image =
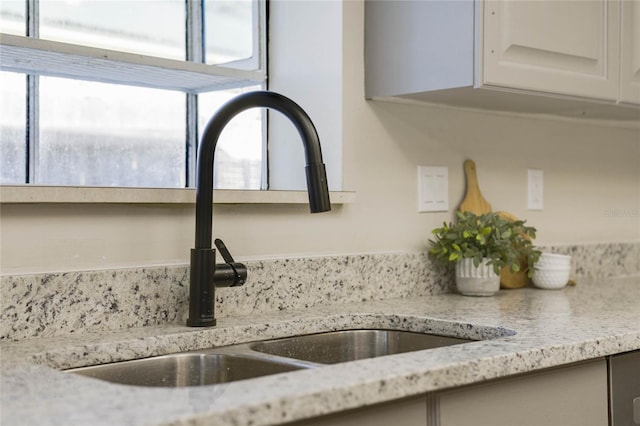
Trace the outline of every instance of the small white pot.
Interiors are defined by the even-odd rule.
[[[491,296],[498,292],[500,287],[500,279],[499,275],[495,273],[492,266],[487,264],[489,259],[484,259],[477,268],[473,263],[473,259],[465,259],[457,261],[455,270],[456,284],[458,290],[461,294],[469,296]]]

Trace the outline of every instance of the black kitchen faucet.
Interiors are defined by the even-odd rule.
[[[325,166],[322,160],[321,148],[316,129],[306,112],[297,104],[285,96],[270,91],[256,91],[239,95],[221,107],[209,121],[205,129],[198,151],[197,165],[195,247],[191,250],[190,273],[190,296],[188,326],[206,327],[215,325],[214,307],[216,286],[225,286],[242,285],[246,278],[246,268],[241,264],[234,262],[229,253],[221,242],[216,239],[216,245],[225,259],[226,264],[222,264],[216,275],[215,251],[212,247],[212,221],[214,154],[218,139],[223,129],[231,119],[244,110],[255,107],[265,107],[279,111],[291,120],[300,134],[305,149],[307,185],[311,213],[322,212],[331,210]],[[214,276],[223,278],[219,283],[215,282]]]

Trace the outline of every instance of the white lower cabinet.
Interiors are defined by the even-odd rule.
[[[473,385],[461,387],[403,400],[387,403],[294,423],[298,426],[437,426],[608,426],[608,392],[606,363],[605,358]]]

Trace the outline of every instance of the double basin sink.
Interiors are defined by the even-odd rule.
[[[396,330],[368,329],[364,330],[347,330],[305,335],[160,356],[73,369],[66,371],[118,384],[150,387],[181,387],[219,384],[308,368],[316,368],[326,365],[473,342],[468,339]]]

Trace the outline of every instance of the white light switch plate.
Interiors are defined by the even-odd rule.
[[[544,193],[543,188],[544,190],[543,180],[544,182],[543,170],[535,169],[528,169],[528,201],[527,205],[529,210],[543,210],[544,202],[543,204]]]
[[[449,210],[448,189],[448,167],[424,166],[418,166],[418,212],[436,212]]]

